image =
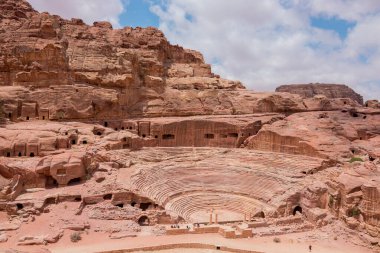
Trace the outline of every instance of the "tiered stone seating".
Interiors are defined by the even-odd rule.
[[[243,221],[244,215],[255,214],[261,211],[265,213],[273,213],[292,191],[295,188],[299,187],[300,178],[304,176],[301,172],[320,166],[323,160],[298,156],[266,152],[246,151],[239,150],[239,152],[232,151],[211,156],[203,150],[182,149],[180,157],[173,158],[171,150],[167,149],[150,150],[149,154],[143,156],[144,165],[139,164],[137,171],[131,178],[133,187],[165,208],[176,213],[188,221],[195,222],[204,222],[208,219],[206,213],[212,209],[220,215],[219,220],[228,221],[228,217],[239,217]],[[159,155],[163,156],[158,160]],[[178,149],[173,152],[178,153]]]

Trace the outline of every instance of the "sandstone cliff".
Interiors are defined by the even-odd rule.
[[[349,87],[345,85],[337,84],[300,84],[298,85],[283,85],[277,88],[276,87],[276,92],[287,92],[300,95],[305,98],[310,98],[316,95],[323,95],[329,98],[349,98],[357,102],[361,105],[363,105],[363,97],[357,93]]]
[[[251,137],[246,140],[247,148],[304,155],[327,158],[335,160],[346,161],[351,157],[357,155],[365,155],[369,153],[376,153],[374,150],[375,145],[369,141],[380,134],[380,128],[378,124],[380,118],[379,114],[372,115],[367,113],[342,110],[334,112],[314,112],[296,113],[282,120],[272,124],[264,125],[257,135]],[[368,145],[361,144],[361,142],[367,143]]]
[[[79,19],[66,20],[47,13],[38,13],[26,1],[4,0],[0,2],[0,99],[4,100],[4,112],[10,120],[44,118],[70,120],[92,120],[137,117],[182,116],[220,114],[247,114],[257,112],[280,112],[289,113],[310,110],[337,110],[349,102],[338,99],[315,103],[313,108],[307,108],[301,97],[287,93],[258,93],[245,90],[241,82],[226,80],[212,73],[210,65],[205,63],[202,55],[198,52],[170,44],[161,31],[155,28],[133,28],[113,29],[108,22],[96,22],[91,26],[85,24]]]

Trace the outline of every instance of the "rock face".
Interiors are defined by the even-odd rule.
[[[246,140],[246,147],[254,149],[263,150],[320,157],[328,157],[334,160],[345,160],[353,155],[367,154],[373,152],[373,145],[368,145],[367,148],[359,143],[364,140],[367,142],[380,134],[380,129],[378,123],[380,120],[380,115],[370,115],[366,113],[352,112],[343,111],[336,112],[311,112],[294,114],[281,121],[266,125],[259,131],[257,135],[251,137]],[[351,142],[357,141],[358,145]]]
[[[299,94],[301,96],[305,98],[311,98],[317,95],[323,95],[329,98],[349,98],[357,102],[361,105],[363,105],[363,97],[357,93],[349,87],[345,85],[339,84],[299,84],[297,85],[283,85],[277,88],[276,87],[276,92],[287,92],[295,94]]]
[[[329,182],[330,188],[329,193],[330,199],[329,204],[329,208],[333,211],[344,217],[348,217],[345,220],[348,225],[353,227],[353,220],[356,224],[356,228],[362,221],[367,225],[363,226],[370,236],[368,237],[378,237],[379,233],[378,229],[380,222],[380,218],[379,210],[380,204],[379,197],[380,191],[379,186],[380,174],[379,167],[367,162],[365,163],[354,163],[346,166],[346,170],[338,178],[334,179]]]

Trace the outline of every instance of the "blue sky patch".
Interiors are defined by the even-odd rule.
[[[128,1],[124,1],[123,3],[125,6],[126,11],[120,16],[120,23],[122,26],[141,27],[150,27],[148,26],[159,27],[159,17],[150,11],[150,7],[151,3],[147,0],[130,0]]]
[[[355,27],[356,23],[334,17],[330,17],[328,18],[320,16],[316,17],[312,17],[310,18],[310,22],[311,26],[321,29],[334,31],[339,34],[339,37],[343,40],[348,37],[347,36],[349,31],[354,27]]]

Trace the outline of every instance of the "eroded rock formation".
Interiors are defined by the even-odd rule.
[[[311,98],[317,95],[323,95],[329,98],[349,98],[357,102],[361,105],[363,105],[363,97],[359,94],[346,85],[338,84],[322,84],[316,83],[318,84],[311,84],[283,85],[275,89],[278,92],[287,92],[300,95],[305,98]]]

